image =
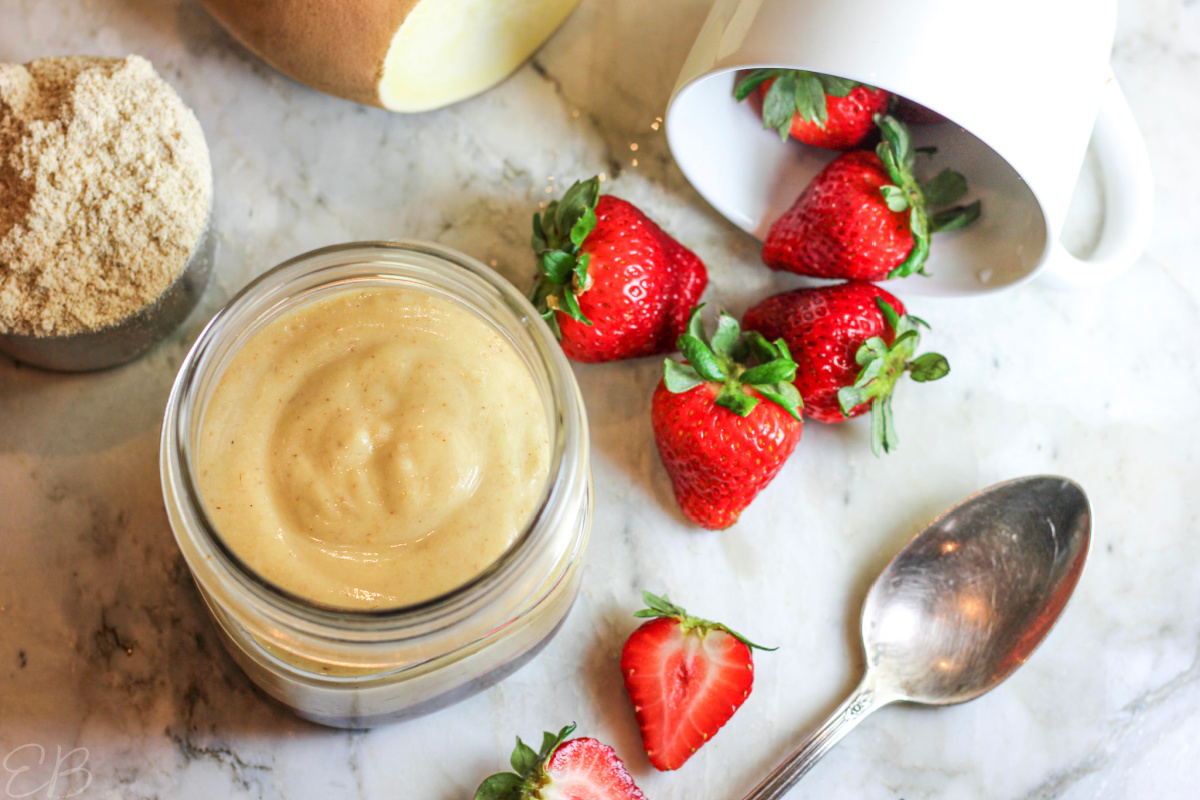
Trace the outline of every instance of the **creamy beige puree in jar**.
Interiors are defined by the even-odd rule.
[[[495,684],[533,658],[564,623],[580,588],[593,511],[587,419],[574,374],[553,334],[523,293],[494,270],[449,248],[422,242],[363,242],[332,246],[298,256],[260,275],[219,311],[198,338],[179,370],[164,415],[161,455],[162,492],[172,531],[224,647],[256,685],[303,717],[328,725],[361,728],[433,711]]]
[[[228,547],[267,580],[305,599],[338,608],[371,609],[411,605],[443,594],[478,576],[513,544],[541,500],[548,473],[550,446],[545,410],[527,365],[506,338],[458,303],[407,287],[349,289],[304,304],[259,329],[231,360],[216,386],[202,423],[196,461],[198,486],[213,523]]]

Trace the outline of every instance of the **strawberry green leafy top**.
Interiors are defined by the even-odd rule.
[[[824,128],[828,119],[826,96],[845,97],[854,89],[865,85],[855,81],[825,74],[801,70],[774,68],[763,68],[754,70],[735,86],[734,95],[739,102],[747,97],[760,85],[769,80],[774,80],[763,98],[762,118],[764,127],[777,130],[783,140],[788,138],[794,114],[798,114],[803,120]]]
[[[575,729],[575,724],[563,727],[558,733],[545,732],[540,750],[536,752],[519,738],[510,760],[514,772],[495,773],[483,781],[477,790],[474,800],[520,800],[537,796],[537,791],[550,782],[545,766],[550,757]]]
[[[700,305],[692,310],[686,331],[677,339],[677,345],[688,364],[666,359],[664,366],[664,382],[670,393],[681,394],[707,382],[721,383],[722,387],[714,402],[742,417],[748,416],[759,403],[758,399],[745,393],[742,387],[751,386],[766,399],[777,404],[799,421],[803,401],[793,383],[797,367],[783,338],[771,343],[756,331],[743,332],[737,320],[721,312],[716,330],[710,338],[704,329]]]
[[[545,214],[535,213],[533,217],[532,247],[537,255],[539,274],[530,292],[530,299],[557,336],[562,338],[555,311],[561,311],[580,323],[591,325],[591,321],[583,314],[576,297],[592,285],[588,273],[588,254],[580,251],[581,245],[598,224],[595,210],[599,197],[599,178],[575,182],[559,200],[552,201],[545,210]]]
[[[636,618],[670,618],[679,621],[681,630],[685,633],[693,628],[702,632],[719,630],[729,634],[749,648],[767,651],[776,651],[777,647],[765,647],[752,642],[723,624],[689,616],[685,609],[674,604],[665,596],[658,596],[643,590],[643,601],[647,607],[634,613]]]
[[[875,121],[883,137],[876,150],[894,184],[882,186],[880,190],[889,209],[895,213],[910,209],[910,228],[915,244],[904,261],[888,273],[887,278],[904,277],[915,273],[928,276],[925,265],[929,252],[931,234],[961,228],[971,223],[980,216],[982,202],[978,200],[968,205],[960,205],[931,214],[929,208],[952,204],[968,192],[964,175],[946,168],[924,184],[918,182],[913,173],[918,148],[913,148],[908,128],[890,115],[876,115]],[[921,152],[933,153],[933,149],[920,148]]]
[[[872,449],[876,457],[895,448],[897,441],[892,414],[892,392],[898,380],[905,372],[909,372],[914,380],[921,382],[937,380],[947,375],[950,369],[947,359],[938,353],[929,353],[913,358],[919,339],[918,326],[930,327],[923,319],[911,315],[900,316],[890,304],[881,297],[875,297],[877,303],[895,337],[890,347],[883,338],[877,336],[867,339],[856,352],[856,361],[862,368],[854,384],[838,390],[838,399],[843,414],[849,416],[852,410],[863,403],[871,403],[871,437]]]

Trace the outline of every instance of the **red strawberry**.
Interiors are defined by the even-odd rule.
[[[742,511],[771,480],[794,450],[801,436],[800,396],[792,384],[796,369],[782,340],[772,344],[752,330],[743,335],[735,319],[722,313],[716,333],[708,339],[697,307],[688,323],[688,330],[677,342],[688,364],[666,359],[663,377],[652,399],[652,423],[660,457],[671,479],[676,499],[685,517],[706,528],[719,529],[733,525]],[[752,355],[756,366],[746,366]]]
[[[697,304],[707,284],[707,271],[702,261],[694,253],[677,242],[650,220],[650,225],[659,232],[667,259],[671,262],[676,276],[675,301],[668,310],[668,324],[663,328],[662,335],[657,352],[661,353],[674,352],[676,339],[685,331],[692,308]]]
[[[529,296],[560,339],[565,354],[578,361],[599,362],[670,352],[686,323],[688,310],[697,302],[708,281],[704,263],[631,204],[611,196],[600,197],[598,178],[573,184],[560,201],[551,202],[544,215],[535,214],[532,244],[538,256],[540,273]]]
[[[750,642],[722,624],[694,618],[665,598],[642,592],[648,608],[634,614],[638,617],[654,617],[632,633],[622,649],[621,672],[642,733],[644,748],[652,765],[661,771],[677,769],[718,732],[750,695],[753,682],[752,648],[765,649]]]
[[[835,149],[851,149],[859,145],[874,132],[873,118],[877,113],[886,113],[891,96],[888,92],[835,76],[799,70],[781,69],[756,69],[736,84],[734,95],[739,102],[754,93],[759,98],[764,127],[776,129],[785,140],[788,135],[806,144]]]
[[[809,183],[792,207],[773,224],[764,243],[762,259],[771,268],[817,277],[880,280],[924,272],[931,233],[962,228],[980,215],[980,201],[930,214],[929,208],[953,203],[968,191],[962,174],[946,169],[922,186],[912,174],[916,156],[906,127],[890,117],[876,117],[884,138],[875,152],[853,152],[837,157]]]
[[[950,372],[945,357],[932,352],[913,358],[919,339],[917,327],[928,324],[916,317],[907,315],[904,305],[894,296],[871,283],[849,282],[838,285],[799,289],[769,297],[747,311],[743,324],[773,338],[785,340],[797,365],[795,385],[804,399],[807,415],[824,423],[836,423],[872,410],[872,447],[876,455],[896,447],[896,437],[892,421],[891,396],[898,379],[907,371],[919,382],[937,380]]]
[[[879,280],[908,256],[914,244],[905,212],[889,210],[879,190],[892,182],[878,156],[868,151],[858,151],[838,157],[810,182],[795,204],[773,224],[764,243],[762,259],[771,269],[792,271],[813,276]]]
[[[541,751],[536,753],[519,739],[511,758],[513,772],[495,774],[486,779],[477,790],[474,800],[646,800],[613,749],[592,738],[581,738],[563,742],[575,729],[575,725],[569,725],[556,734],[549,732],[544,733]]]

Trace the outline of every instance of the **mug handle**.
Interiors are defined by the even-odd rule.
[[[1153,176],[1146,148],[1129,105],[1115,78],[1111,76],[1106,84],[1091,140],[1101,168],[1104,191],[1104,219],[1099,241],[1094,251],[1086,258],[1075,257],[1057,240],[1043,276],[1044,283],[1060,289],[1093,286],[1115,279],[1134,264],[1148,243],[1152,226],[1154,198]]]

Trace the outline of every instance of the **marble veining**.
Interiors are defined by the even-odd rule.
[[[1195,798],[1200,780],[1200,545],[1197,520],[1200,273],[1195,268],[1200,106],[1190,100],[1200,74],[1200,5],[1180,0],[1123,0],[1114,66],[1142,123],[1156,171],[1158,211],[1151,248],[1129,275],[1099,290],[1061,294],[1036,285],[972,301],[913,299],[912,309],[935,325],[925,343],[949,356],[954,372],[938,384],[904,386],[895,401],[901,449],[882,461],[870,456],[865,425],[807,426],[797,454],[736,528],[717,534],[685,526],[652,446],[648,410],[659,361],[576,367],[591,419],[598,508],[581,599],[557,640],[509,681],[439,714],[368,732],[332,731],[303,722],[263,700],[220,648],[167,527],[158,484],[157,440],[163,404],[177,365],[208,316],[248,279],[284,259],[323,244],[375,238],[425,238],[463,249],[524,286],[532,269],[527,243],[530,213],[576,178],[604,172],[605,188],[634,202],[702,256],[712,273],[707,299],[739,313],[759,298],[797,283],[760,266],[756,244],[706,206],[671,162],[659,118],[679,67],[708,9],[705,0],[588,0],[537,57],[497,90],[457,106],[421,116],[395,116],[317,94],[279,75],[239,47],[191,0],[5,0],[0,7],[0,61],[68,53],[145,54],[196,110],[213,149],[220,245],[214,285],[182,331],[136,364],[98,375],[56,376],[0,362],[0,797],[168,798],[462,798],[506,762],[515,734],[530,738],[570,721],[618,748],[648,796],[660,800],[739,797],[847,694],[861,673],[856,621],[866,587],[895,550],[937,512],[983,485],[1025,473],[1059,472],[1077,479],[1093,497],[1096,525],[1090,563],[1061,623],[1029,663],[998,690],[968,705],[938,710],[889,706],[859,728],[802,781],[792,796],[903,799]],[[646,763],[616,660],[645,586],[781,649],[758,657],[754,693],[724,731],[676,774],[658,774]],[[1097,179],[1084,179],[1067,241],[1086,250],[1103,211]]]

